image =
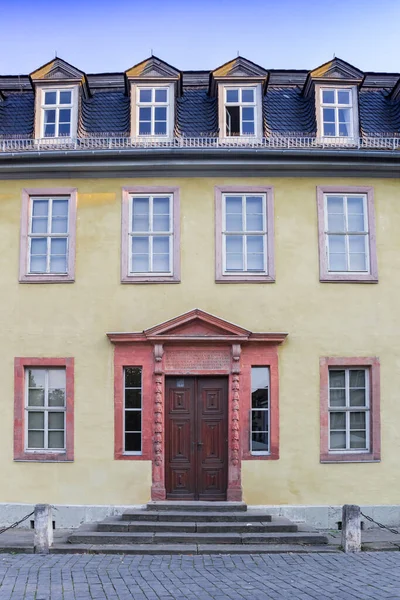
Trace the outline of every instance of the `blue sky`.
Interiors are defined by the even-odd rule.
[[[123,71],[153,53],[181,70],[212,69],[240,54],[267,68],[288,68],[311,69],[331,59],[334,54],[366,71],[400,72],[399,34],[400,14],[400,0],[139,0],[69,0],[63,3],[47,0],[0,0],[0,74],[27,74],[54,57],[55,53],[87,73]]]

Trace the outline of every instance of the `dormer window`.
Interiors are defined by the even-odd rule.
[[[256,87],[224,87],[225,99],[225,134],[227,137],[234,136],[254,136],[256,133]]]
[[[42,89],[41,120],[41,138],[68,137],[72,135],[73,119],[73,89],[66,89],[50,90]]]
[[[169,131],[169,87],[137,87],[137,110],[138,136],[167,136]]]
[[[336,137],[353,138],[355,128],[354,124],[353,95],[353,88],[329,88],[321,87],[320,92],[321,122],[322,128],[322,137]]]

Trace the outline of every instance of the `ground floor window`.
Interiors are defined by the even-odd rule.
[[[126,453],[141,453],[142,449],[142,369],[139,367],[126,367],[124,371],[124,449]]]
[[[250,435],[250,445],[252,454],[268,454],[270,450],[270,442],[269,438],[270,424],[269,398],[270,376],[268,367],[258,366],[251,368],[251,402]]]

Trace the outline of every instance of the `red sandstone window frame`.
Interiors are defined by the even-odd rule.
[[[121,241],[121,283],[131,284],[140,283],[180,283],[180,187],[156,186],[130,186],[122,188]],[[135,194],[149,195],[160,194],[167,194],[172,196],[172,207],[173,215],[172,222],[173,226],[172,237],[173,248],[172,253],[172,274],[164,275],[154,275],[151,273],[144,275],[132,275],[129,271],[129,222],[131,196]]]
[[[322,357],[320,360],[320,463],[362,462],[380,462],[381,456],[380,421],[380,363],[378,358],[374,357]],[[370,423],[369,432],[370,446],[369,451],[365,452],[350,451],[329,451],[329,368],[356,368],[358,367],[367,368],[369,372],[370,382],[369,388],[370,394]]]
[[[77,206],[77,188],[64,187],[66,188],[27,188],[22,191],[22,197],[20,240],[19,283],[73,283],[75,279],[76,232]],[[67,270],[67,274],[32,274],[28,272],[29,230],[31,199],[35,197],[69,197],[68,210],[68,249]]]
[[[220,283],[275,283],[274,237],[274,194],[272,186],[238,186],[215,186],[215,282]],[[238,194],[264,194],[266,198],[266,204],[267,242],[266,246],[267,256],[267,271],[263,273],[252,274],[248,272],[238,273],[230,275],[224,274],[223,259],[223,201],[224,195],[229,193]]]
[[[358,186],[317,186],[317,203],[318,225],[319,257],[320,282],[377,283],[378,279],[377,251],[376,246],[376,229],[374,203],[374,191],[373,187]],[[361,194],[366,196],[368,224],[369,272],[358,272],[352,271],[341,273],[337,273],[328,271],[328,261],[326,247],[325,216],[325,194]]]
[[[36,358],[18,357],[14,359],[14,461],[59,462],[72,462],[74,459],[74,358]],[[28,367],[50,368],[55,367],[63,367],[66,371],[66,395],[65,440],[65,450],[46,451],[36,450],[31,450],[27,451],[25,448],[25,428],[26,424],[25,413],[25,372]]]

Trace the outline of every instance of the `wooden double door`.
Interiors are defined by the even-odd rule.
[[[228,377],[167,377],[165,398],[166,440],[166,451],[165,458],[167,499],[186,500],[207,500],[220,501],[226,500],[228,473],[228,441],[227,437],[228,405]]]

